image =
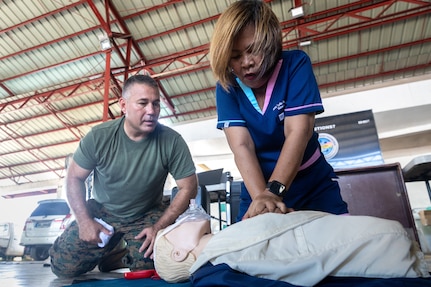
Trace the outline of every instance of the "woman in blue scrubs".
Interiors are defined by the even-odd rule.
[[[286,213],[293,210],[316,210],[339,214],[348,213],[347,204],[342,200],[335,173],[321,152],[317,134],[314,130],[315,115],[324,111],[320,95],[309,57],[302,51],[282,51],[281,27],[276,16],[267,4],[260,1],[242,0],[234,3],[225,10],[217,21],[210,46],[210,59],[212,69],[217,80],[216,97],[218,118],[217,127],[224,131],[245,185],[242,189],[238,220],[267,212]]]

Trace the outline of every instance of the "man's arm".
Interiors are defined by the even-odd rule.
[[[86,190],[85,181],[92,171],[81,167],[72,160],[71,161],[67,171],[66,180],[66,195],[70,206],[74,214],[79,227],[79,238],[85,241],[96,244],[100,242],[99,233],[103,231],[106,235],[111,233],[100,224],[93,219],[86,206]]]
[[[146,228],[139,233],[135,238],[140,239],[145,238],[143,243],[139,250],[141,252],[147,249],[144,255],[146,257],[152,257],[153,248],[156,234],[160,230],[170,225],[187,209],[191,199],[195,198],[197,194],[197,180],[196,173],[183,179],[175,180],[178,188],[178,192],[171,203],[162,216],[152,227]]]
[[[178,191],[176,195],[163,215],[154,226],[158,231],[166,227],[174,222],[188,207],[191,199],[195,198],[197,194],[197,180],[196,173],[190,176],[176,181]]]

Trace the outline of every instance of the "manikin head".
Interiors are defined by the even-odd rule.
[[[188,280],[190,275],[189,270],[211,236],[210,217],[206,214],[203,216],[185,216],[172,225],[158,232],[154,246],[154,265],[159,276],[166,281],[171,283],[184,281]]]

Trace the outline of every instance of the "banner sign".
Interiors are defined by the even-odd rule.
[[[339,169],[361,167],[366,166],[379,165],[384,163],[379,144],[378,136],[372,111],[368,110],[354,113],[318,118],[315,121],[315,130],[319,135],[319,141],[323,153],[328,162],[332,165],[335,170]]]

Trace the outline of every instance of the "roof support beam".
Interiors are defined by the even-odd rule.
[[[388,47],[355,54],[320,62],[312,63],[315,66],[325,65],[340,62],[371,55],[399,49],[411,47],[425,43],[431,43],[431,38],[425,38],[425,39]],[[92,92],[91,85],[95,83],[100,83],[104,78],[98,78],[93,80],[84,81],[79,84],[75,84],[55,90],[55,94],[64,93],[68,93],[68,98],[82,94],[83,93],[74,93],[80,88],[84,86],[89,88],[88,92]],[[43,93],[36,93],[29,97],[19,99],[5,103],[0,103],[0,111],[4,109],[7,106],[18,104],[21,104],[16,110],[25,108],[24,104],[29,102],[30,99],[35,99],[41,97],[46,97],[52,95],[53,91],[48,91]],[[154,77],[165,78],[177,76],[185,73],[209,68],[209,63],[200,64],[191,66],[187,69],[180,69],[174,70],[169,73],[155,74]],[[116,87],[120,88],[117,81],[117,77],[119,74],[114,72],[112,80],[116,82]],[[139,69],[136,68],[131,70],[133,73]],[[326,86],[333,85],[337,83],[328,83]],[[53,101],[61,101],[61,98]],[[168,61],[167,59],[163,59],[164,61]],[[118,100],[118,93],[116,97]]]
[[[110,64],[111,62],[111,50],[107,50],[105,54],[106,56],[105,62],[105,66],[104,87],[104,94],[103,98],[104,102],[103,107],[103,114],[102,121],[104,122],[108,120],[109,106],[109,94],[110,88],[111,68]]]

